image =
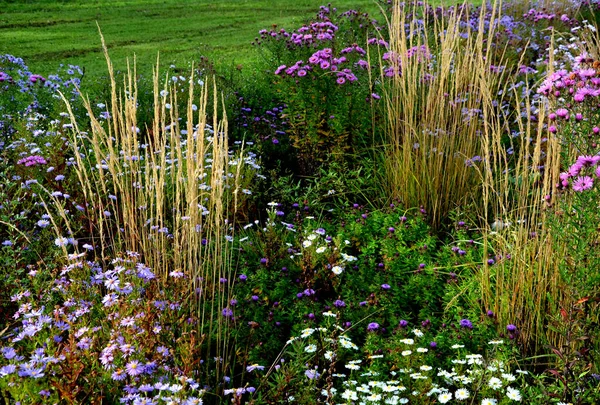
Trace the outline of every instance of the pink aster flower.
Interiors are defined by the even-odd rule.
[[[581,192],[589,189],[593,187],[593,178],[589,176],[585,176],[581,177],[581,176],[576,178],[573,182],[573,190],[579,192]]]
[[[278,75],[288,67],[286,65],[282,65],[280,66],[275,70],[274,74],[277,75]]]

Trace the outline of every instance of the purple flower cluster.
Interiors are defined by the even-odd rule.
[[[34,155],[21,159],[17,162],[17,164],[26,166],[27,167],[39,165],[43,165],[47,164],[47,162],[44,157],[37,155]]]
[[[307,63],[302,60],[298,61],[291,66],[282,65],[277,68],[274,73],[275,75],[279,75],[285,72],[287,76],[296,77],[304,77],[315,68],[319,68],[322,70],[327,70],[332,72],[336,72],[337,82],[339,84],[343,84],[347,82],[353,82],[357,80],[357,78],[351,70],[347,68],[340,68],[340,65],[348,61],[348,59],[344,56],[340,56],[339,58],[333,57],[332,50],[331,48],[325,48],[312,54]],[[360,60],[356,65],[361,66],[366,65],[366,61]],[[349,47],[344,50],[347,51]]]
[[[527,12],[523,14],[524,20],[529,21],[536,23],[540,21],[546,21],[551,22],[557,19],[557,13],[548,13],[546,9],[537,10],[539,9],[532,8]],[[573,19],[571,19],[567,14],[562,14],[560,17],[561,22],[568,24],[574,24],[577,22]]]
[[[104,269],[96,263],[80,261],[82,255],[70,255],[70,264],[64,267],[49,294],[33,294],[26,290],[14,295],[10,298],[19,308],[13,317],[21,324],[7,333],[6,346],[0,347],[0,379],[9,384],[27,378],[36,379],[50,396],[57,377],[77,363],[77,375],[87,378],[100,372],[106,378],[114,381],[114,386],[109,391],[121,396],[116,402],[131,404],[155,402],[167,394],[187,395],[199,390],[199,384],[174,367],[173,356],[174,350],[166,346],[168,339],[159,339],[163,330],[173,328],[169,323],[176,318],[173,311],[179,311],[180,303],[153,299],[146,291],[147,284],[153,281],[154,276],[148,267],[137,261],[136,253],[129,253],[124,257],[114,259],[108,268]],[[103,296],[105,290],[102,286],[106,280],[112,280],[121,287]],[[79,364],[93,364],[99,358],[101,369],[79,368]],[[189,404],[200,403],[197,396],[189,396],[182,403]],[[62,305],[54,305],[56,295],[61,297]],[[82,274],[91,274],[89,279],[81,279]],[[65,362],[67,352],[73,361]],[[93,326],[99,320],[104,326]],[[154,392],[159,396],[152,398],[149,394]],[[153,307],[153,311],[147,311],[147,307]],[[35,348],[42,342],[44,346]]]
[[[288,47],[316,46],[320,43],[333,40],[338,27],[329,21],[318,21],[309,25],[305,25],[294,32],[289,32],[284,29],[276,30],[274,29],[269,31],[265,30],[259,31],[260,37],[261,40],[272,39],[279,41],[285,41]]]

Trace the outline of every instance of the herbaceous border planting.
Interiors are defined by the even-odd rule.
[[[600,3],[596,0],[500,1],[472,4],[341,0],[336,4],[255,0],[214,3],[207,1],[44,1],[4,3],[0,12],[0,389],[3,404],[482,404],[600,404],[600,33]]]

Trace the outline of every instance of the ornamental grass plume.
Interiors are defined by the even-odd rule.
[[[388,26],[390,38],[388,51],[383,55],[379,80],[383,89],[381,97],[386,109],[386,143],[382,157],[385,173],[382,184],[390,199],[398,199],[408,207],[422,206],[432,226],[439,228],[452,209],[481,199],[481,180],[469,163],[472,157],[482,156],[482,140],[480,135],[486,124],[479,117],[495,113],[493,107],[484,102],[485,93],[495,94],[502,88],[505,73],[494,69],[493,63],[500,64],[492,55],[496,23],[493,22],[499,17],[498,3],[493,3],[491,11],[486,5],[482,6],[478,26],[463,28],[462,19],[469,15],[469,5],[465,4],[442,13],[430,12],[425,4],[422,8],[395,0]]]
[[[231,153],[228,142],[228,124],[222,101],[218,97],[216,86],[202,85],[199,94],[195,94],[194,71],[190,72],[187,107],[181,114],[177,107],[178,84],[167,80],[164,88],[160,89],[158,63],[154,73],[154,114],[151,128],[139,128],[136,71],[128,66],[123,89],[119,89],[104,39],[100,33],[107,63],[111,90],[107,109],[110,118],[105,124],[95,116],[89,99],[81,96],[91,122],[91,131],[85,133],[79,126],[68,101],[64,98],[72,123],[70,145],[76,158],[76,172],[86,204],[83,208],[94,246],[100,247],[96,252],[102,261],[119,251],[137,251],[163,285],[174,282],[182,277],[189,279],[189,305],[200,320],[197,326],[207,359],[218,356],[226,360],[217,363],[216,378],[225,374],[233,355],[230,334],[225,332],[233,313],[229,307],[231,288],[236,279],[231,243],[235,229],[235,219],[245,193],[237,192],[248,187],[253,175],[246,166],[243,152]],[[212,123],[208,121],[207,106],[213,104]],[[127,373],[133,375],[136,371],[135,365],[128,365]],[[213,101],[209,102],[209,92],[213,92]],[[63,220],[68,222],[63,210]]]
[[[516,111],[513,119],[517,129],[508,149],[501,142],[507,131],[508,117],[489,114],[490,108],[484,108],[486,125],[483,134],[482,155],[490,157],[483,162],[481,173],[483,205],[480,214],[482,219],[484,257],[489,257],[488,251],[510,252],[510,256],[497,260],[485,260],[476,272],[476,279],[480,286],[482,312],[490,310],[501,323],[508,323],[518,318],[523,326],[519,338],[527,353],[536,353],[548,343],[558,344],[559,336],[545,326],[546,313],[555,313],[562,298],[559,262],[565,255],[565,247],[554,243],[547,220],[547,196],[551,196],[553,186],[558,180],[560,165],[561,145],[551,126],[546,124],[546,112],[544,108],[536,109],[537,114],[530,114],[535,103],[531,90],[519,94],[513,89],[511,105]],[[501,223],[514,225],[494,230],[486,218],[501,218]],[[486,95],[485,102],[488,107],[493,105],[494,97],[491,93]],[[510,155],[512,149],[527,152]],[[552,74],[552,57],[549,68],[548,76]],[[504,94],[512,93],[505,88]]]

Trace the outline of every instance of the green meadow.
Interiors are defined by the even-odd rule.
[[[123,1],[101,0],[81,0],[77,1],[20,1],[0,2],[0,53],[12,53],[26,59],[32,69],[43,74],[54,72],[59,63],[85,66],[86,74],[93,76],[105,74],[106,68],[98,32],[98,24],[104,35],[116,69],[126,69],[126,59],[136,56],[139,70],[149,74],[159,52],[162,63],[183,66],[204,56],[221,65],[247,65],[259,57],[251,45],[259,30],[277,25],[283,27],[294,27],[305,22],[317,11],[322,2],[315,0],[284,1],[280,0],[235,0],[221,1],[199,0],[135,0]],[[371,0],[340,0],[333,5],[341,10],[355,8],[378,14],[378,5]]]

